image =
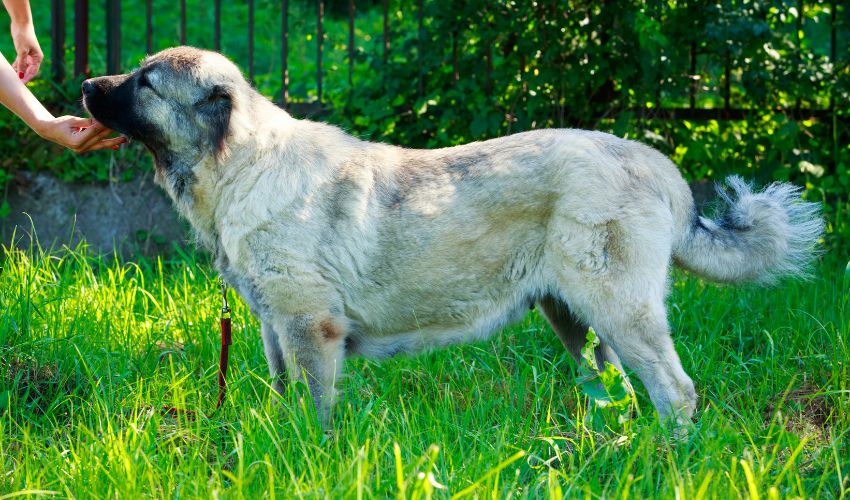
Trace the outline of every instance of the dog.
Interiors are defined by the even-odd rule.
[[[714,282],[771,281],[783,276],[805,275],[824,227],[817,204],[801,201],[799,188],[778,182],[758,193],[736,176],[721,193],[726,209],[714,220],[697,214],[689,187],[672,161],[651,147],[601,132],[565,129],[538,130],[443,149],[419,150],[363,141],[330,125],[294,118],[253,89],[235,64],[219,53],[178,46],[148,57],[132,73],[88,79],[82,85],[84,106],[100,123],[144,144],[153,155],[157,180],[192,226],[199,244],[212,252],[217,270],[240,294],[258,319],[274,389],[282,393],[286,377],[306,382],[320,416],[326,422],[332,407],[335,381],[348,355],[376,358],[487,338],[537,305],[569,352],[578,359],[590,325],[601,341],[596,350],[598,366],[628,367],[643,383],[662,422],[690,423],[697,399],[692,380],[683,369],[671,339],[665,306],[672,263]]]

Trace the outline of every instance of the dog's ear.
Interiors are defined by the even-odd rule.
[[[229,124],[232,107],[232,97],[230,92],[226,87],[215,84],[205,99],[198,103],[199,111],[204,115],[209,133],[209,143],[215,146],[215,153],[217,157],[224,156],[226,147],[225,141],[229,128]]]

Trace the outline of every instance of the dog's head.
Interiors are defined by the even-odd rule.
[[[162,51],[145,59],[139,69],[127,74],[92,78],[82,83],[84,105],[94,118],[108,127],[146,145],[154,155],[157,168],[167,170],[182,162],[182,169],[201,162],[207,157],[217,159],[226,152],[231,116],[238,105],[236,95],[247,95],[244,91],[249,86],[236,66],[221,54],[190,47],[177,47]]]

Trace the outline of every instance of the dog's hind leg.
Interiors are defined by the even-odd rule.
[[[576,294],[568,298],[570,305],[593,325],[601,341],[607,344],[642,381],[662,421],[673,419],[678,424],[688,423],[695,410],[696,398],[693,382],[684,371],[670,335],[663,296],[664,276],[660,275],[654,279],[645,275],[641,276],[620,277],[615,280],[588,277],[581,288],[592,293]]]
[[[555,225],[550,250],[554,263],[552,268],[557,285],[573,316],[594,328],[600,340],[613,350],[626,367],[630,368],[643,383],[662,421],[671,420],[681,424],[688,423],[696,408],[696,396],[693,383],[684,370],[673,345],[666,316],[665,299],[671,248],[670,214],[665,207],[657,204],[631,211],[623,209],[627,217],[594,226],[575,223],[567,218]]]
[[[566,302],[551,295],[547,295],[540,300],[538,304],[547,320],[567,350],[579,364],[583,362],[581,352],[586,343],[586,337],[589,326],[582,322],[571,313]],[[604,369],[606,361],[614,365],[628,381],[619,358],[606,342],[601,341],[595,349],[596,364],[599,369]]]
[[[283,394],[286,375],[285,361],[280,342],[280,337],[269,322],[263,321],[261,325],[261,334],[264,346],[264,352],[269,368],[270,376],[272,380],[272,388],[279,394]]]
[[[571,313],[567,304],[562,300],[551,295],[547,295],[538,302],[538,306],[565,347],[579,365],[583,363],[582,350],[586,343],[586,336],[589,326],[581,321]],[[633,388],[617,355],[606,342],[600,340],[595,349],[595,360],[598,370],[604,370],[606,361],[612,364],[621,372],[627,389],[630,393],[634,393]],[[598,385],[600,390],[604,390],[600,381]],[[595,404],[589,400],[588,405]]]

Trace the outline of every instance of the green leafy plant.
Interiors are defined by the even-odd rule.
[[[594,330],[590,327],[587,334],[587,341],[581,352],[582,359],[579,365],[577,381],[583,394],[588,398],[588,408],[585,420],[585,424],[591,429],[596,431],[613,430],[627,436],[631,434],[632,415],[637,409],[636,401],[632,390],[625,376],[610,362],[606,361],[602,367],[598,366],[596,350],[600,343]]]

